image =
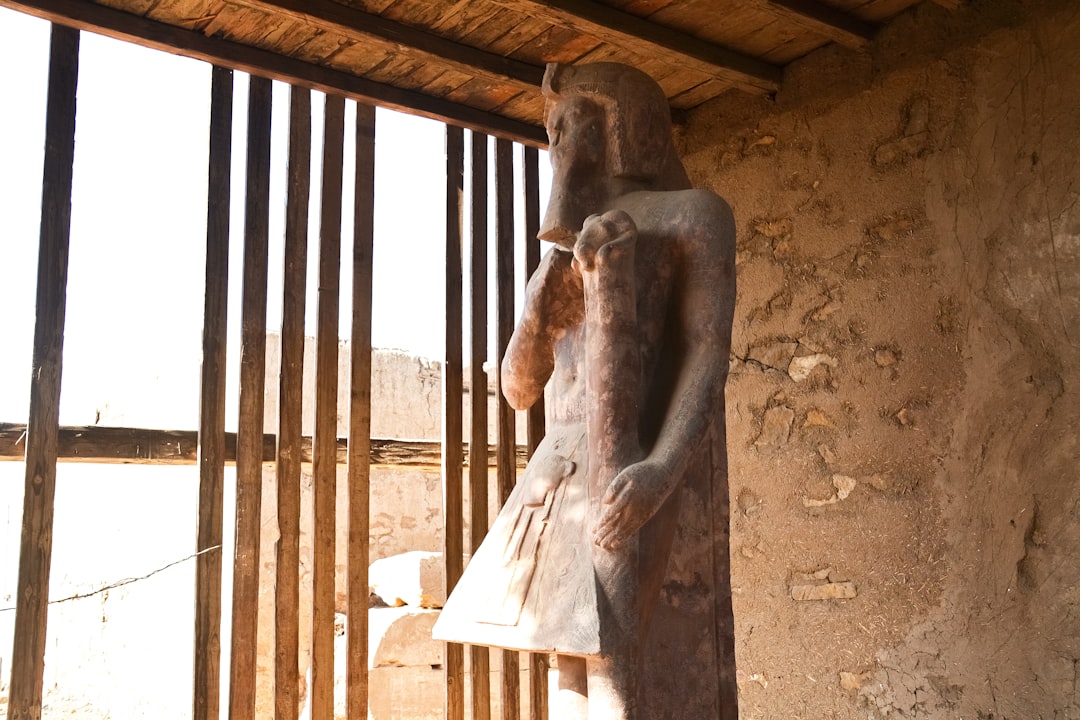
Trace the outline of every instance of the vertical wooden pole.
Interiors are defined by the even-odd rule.
[[[464,135],[462,128],[446,125],[446,238],[445,269],[445,337],[443,379],[443,407],[444,411],[442,452],[443,462],[446,591],[448,595],[461,576],[463,565],[463,498],[462,347],[462,226]],[[464,646],[448,642],[445,655],[446,673],[446,720],[464,720]]]
[[[371,349],[373,225],[374,216],[375,110],[373,106],[358,104],[356,123],[356,159],[354,209],[353,269],[350,382],[350,419],[348,439],[348,506],[347,605],[348,619],[346,684],[347,717],[363,720],[368,717],[368,623],[369,585],[368,581],[370,505]]]
[[[325,103],[325,116],[321,200],[318,306],[317,316],[315,428],[313,457],[314,503],[314,543],[311,710],[312,720],[331,720],[334,715],[333,691],[334,681],[335,535],[339,292],[340,280],[341,202],[344,118],[344,97],[327,95]]]
[[[529,279],[538,266],[540,259],[540,242],[537,237],[540,223],[539,200],[539,164],[538,149],[524,146],[523,167],[523,190],[525,230],[525,249],[524,278]],[[544,653],[531,653],[529,659],[530,703],[530,720],[548,720],[548,655]],[[545,408],[543,394],[529,410],[527,416],[527,437],[529,456],[533,454],[545,434]]]
[[[488,135],[471,131],[471,227],[470,274],[470,392],[471,426],[469,452],[470,534],[470,552],[474,554],[486,535],[488,528],[489,495],[488,444],[488,381],[483,365],[487,357],[488,325],[487,301],[488,297],[488,225],[487,221],[488,199]],[[489,720],[491,712],[490,660],[488,647],[470,646],[470,668],[472,684],[472,712],[474,720]]]
[[[514,268],[514,207],[513,144],[510,140],[497,139],[495,157],[496,211],[496,328],[498,363],[500,367],[513,330],[515,281]],[[503,396],[500,372],[497,411],[497,483],[500,506],[506,502],[516,482],[516,435],[514,411]],[[502,720],[518,720],[520,713],[519,655],[517,651],[502,651]]]
[[[232,125],[233,74],[231,69],[214,67],[212,75],[204,316],[198,453],[200,475],[197,538],[196,593],[193,716],[194,720],[218,720],[220,700],[220,645],[223,496],[225,452],[225,376],[228,282],[231,143]]]
[[[252,76],[249,87],[245,205],[245,225],[241,325],[240,386],[236,459],[236,523],[232,603],[232,629],[230,661],[229,716],[232,720],[249,720],[255,717],[255,684],[256,676],[262,476],[263,424],[264,410],[268,249],[271,98],[271,80]]]
[[[46,145],[44,158],[36,301],[36,318],[32,362],[30,405],[26,440],[25,485],[8,715],[11,720],[37,720],[41,715],[55,486],[70,227],[75,123],[80,31],[52,24],[46,119]]]
[[[310,181],[311,124],[310,90],[293,85],[290,90],[290,120],[287,177],[287,196],[284,253],[283,296],[279,390],[279,422],[277,460],[277,512],[280,535],[276,555],[275,651],[275,720],[297,720],[299,704],[299,582],[300,504],[303,400],[303,380],[306,298],[308,212]]]

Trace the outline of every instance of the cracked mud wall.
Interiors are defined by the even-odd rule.
[[[928,2],[881,34],[868,55],[828,48],[792,67],[776,104],[723,97],[686,117],[678,140],[692,179],[729,199],[738,224],[738,294],[728,406],[733,579],[741,708],[743,718],[1080,718],[1080,518],[1080,392],[1080,46],[1080,8],[1073,3],[985,1],[951,13]]]

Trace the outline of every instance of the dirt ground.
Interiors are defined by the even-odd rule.
[[[724,97],[682,119],[679,143],[692,178],[730,200],[738,220],[738,296],[728,397],[733,576],[741,718],[961,718],[1011,720],[1080,718],[1080,565],[1073,559],[1080,546],[1080,454],[1077,443],[1080,324],[1080,78],[1080,6],[1069,2],[1003,2],[988,0],[951,12],[928,2],[887,29],[869,56],[828,48],[791,67],[776,103]]]

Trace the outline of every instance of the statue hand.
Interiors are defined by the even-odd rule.
[[[618,549],[637,532],[660,508],[667,496],[668,472],[658,463],[646,460],[625,467],[612,481],[602,499],[599,518],[594,533],[594,540],[598,546],[610,551]]]
[[[637,236],[637,229],[635,223],[627,213],[621,210],[613,210],[600,215],[590,215],[584,222],[574,247],[574,265],[580,270],[592,270],[595,265],[597,257],[605,246],[620,241],[633,242]]]

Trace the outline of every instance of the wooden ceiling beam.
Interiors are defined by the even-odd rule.
[[[297,59],[148,19],[84,0],[0,0],[0,6],[29,14],[53,22],[170,53],[184,56],[332,94],[340,95],[358,101],[479,130],[490,134],[541,148],[548,146],[546,132],[543,128],[442,99],[380,83]]]
[[[499,4],[529,16],[593,36],[611,45],[649,57],[659,58],[677,67],[692,69],[755,94],[767,94],[778,90],[782,72],[779,67],[750,56],[728,49],[591,0],[494,0]]]
[[[877,30],[876,26],[850,14],[814,0],[767,0],[767,7],[783,19],[798,25],[809,31],[825,37],[846,47],[857,50],[865,48],[873,38]]]
[[[526,90],[536,91],[541,84],[544,68],[476,48],[330,0],[231,0],[236,3],[273,15],[284,16],[354,41],[365,42],[372,40],[391,44],[398,50],[415,58],[499,83],[509,82]]]

